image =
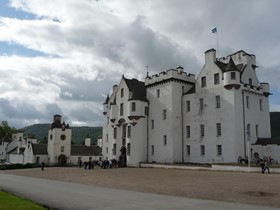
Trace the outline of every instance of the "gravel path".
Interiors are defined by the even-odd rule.
[[[2,171],[0,173],[4,173],[47,179],[81,183],[85,184],[113,188],[161,194],[178,196],[192,198],[214,200],[267,206],[280,207],[280,174],[243,173],[238,172],[203,171],[171,169],[132,168],[97,169],[91,170],[85,170],[81,168],[54,167],[52,168],[46,168],[42,172],[40,168]]]

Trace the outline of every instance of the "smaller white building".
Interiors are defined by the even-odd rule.
[[[35,164],[39,164],[42,162],[49,165],[76,165],[81,162],[99,160],[102,156],[100,147],[95,145],[91,145],[91,139],[87,136],[85,140],[85,145],[71,145],[71,137],[72,131],[69,125],[64,122],[61,123],[61,115],[54,115],[53,122],[49,130],[48,135],[48,143],[44,144],[38,143],[36,137],[31,137],[23,138],[23,132],[19,131],[17,134],[13,134],[11,142],[3,141],[0,150],[2,155],[2,159],[10,163],[17,163],[24,164],[28,163]]]

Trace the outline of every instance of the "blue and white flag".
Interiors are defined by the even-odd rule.
[[[212,29],[212,33],[217,33],[217,28],[216,27]]]

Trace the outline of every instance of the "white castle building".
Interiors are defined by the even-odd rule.
[[[0,145],[0,160],[9,162],[10,163],[17,163],[24,164],[28,163],[35,164],[41,164],[41,162],[51,165],[75,165],[80,162],[98,160],[102,157],[101,150],[100,146],[91,145],[91,139],[88,137],[85,138],[85,145],[71,145],[71,135],[72,131],[68,124],[61,122],[61,115],[54,115],[53,122],[50,127],[48,133],[48,143],[46,144],[38,143],[36,138],[32,137],[24,138],[22,131],[12,135],[12,140],[10,143],[5,137],[2,141],[2,145]]]
[[[113,86],[112,94],[108,96],[103,106],[104,112],[102,152],[104,158],[113,159],[119,159],[126,164],[137,166],[140,162],[185,163],[214,163],[237,162],[238,158],[252,158],[258,155],[262,157],[271,155],[275,159],[280,159],[280,148],[275,146],[273,151],[266,146],[256,145],[263,139],[269,144],[271,134],[269,108],[269,84],[260,82],[257,77],[256,72],[257,67],[255,55],[249,54],[242,50],[222,58],[216,58],[216,52],[213,48],[205,52],[205,64],[197,77],[192,74],[186,73],[182,67],[168,70],[152,76],[147,75],[144,82],[123,77],[118,85]]]

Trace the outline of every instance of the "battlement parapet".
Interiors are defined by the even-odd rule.
[[[173,79],[177,79],[179,80],[188,82],[193,83],[195,82],[195,76],[194,74],[186,73],[182,67],[178,67],[177,69],[172,69],[161,72],[159,74],[155,74],[151,76],[146,77],[145,81],[145,85],[152,85],[150,84],[161,82],[165,80]]]

